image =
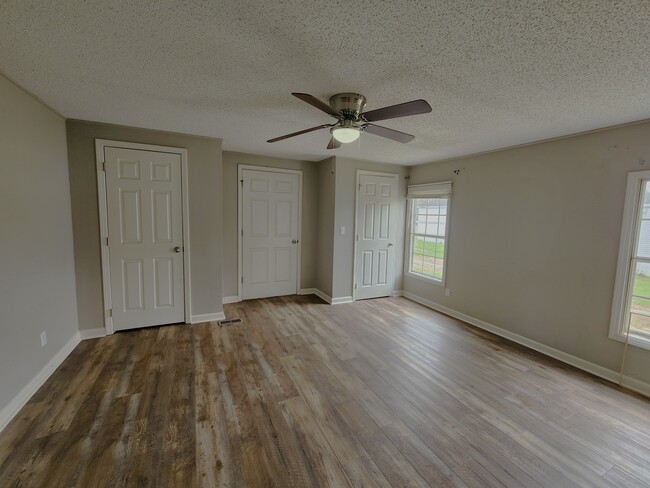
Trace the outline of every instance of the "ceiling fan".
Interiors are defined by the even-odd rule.
[[[341,93],[333,95],[329,100],[329,105],[309,94],[301,93],[292,93],[292,95],[304,101],[337,119],[334,124],[325,124],[274,138],[266,142],[272,143],[314,131],[326,128],[330,129],[331,137],[327,149],[339,148],[342,143],[349,143],[357,140],[363,131],[398,142],[408,143],[416,136],[374,124],[373,122],[395,118],[432,112],[432,108],[425,100],[421,99],[363,112],[366,104],[366,98],[362,95],[355,93]]]

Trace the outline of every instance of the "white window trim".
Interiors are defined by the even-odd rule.
[[[411,232],[412,226],[412,220],[413,200],[427,197],[418,197],[407,199],[407,248],[405,253],[404,274],[406,276],[439,286],[444,287],[446,283],[447,267],[448,262],[449,236],[451,208],[451,196],[435,197],[436,198],[447,198],[447,215],[446,213],[445,243],[443,259],[443,270],[442,279],[440,280],[418,273],[413,272],[409,269],[412,261],[412,253],[413,245],[412,241],[413,233]]]
[[[626,318],[628,308],[629,288],[632,284],[633,277],[631,271],[632,258],[638,237],[640,212],[642,211],[641,194],[643,180],[650,180],[650,170],[628,173],[627,184],[616,275],[609,334],[609,338],[647,349],[650,349],[650,339],[630,333],[628,339]]]

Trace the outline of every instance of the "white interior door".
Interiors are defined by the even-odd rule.
[[[299,240],[298,229],[300,187],[299,174],[243,169],[242,174],[242,288],[242,299],[248,299],[297,294],[297,261]]]
[[[359,182],[357,196],[356,241],[355,299],[363,299],[390,296],[393,291],[394,281],[396,225],[397,187],[398,181],[396,177],[365,174],[359,174]]]
[[[108,236],[113,325],[115,330],[120,330],[173,323],[184,322],[183,236],[181,180],[181,158],[179,154],[120,148],[105,147],[105,165],[107,200]]]

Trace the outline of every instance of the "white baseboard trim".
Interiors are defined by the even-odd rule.
[[[484,330],[522,345],[558,360],[611,382],[618,384],[619,378],[619,373],[599,365],[564,352],[528,338],[455,310],[408,292],[404,291],[403,296],[411,300]],[[625,387],[650,398],[650,384],[633,378],[625,377],[621,385]]]
[[[223,311],[221,312],[205,314],[192,315],[189,323],[193,324],[223,320],[225,319],[225,315]]]
[[[303,288],[305,289],[300,289],[298,293],[300,295],[305,295],[316,294],[317,291],[319,291],[315,288]]]
[[[222,298],[222,303],[225,304],[236,303],[241,302],[241,298],[238,296],[228,296]]]
[[[345,296],[343,297],[332,298],[331,300],[331,305],[350,303],[354,301],[353,297],[351,296]]]
[[[301,289],[299,293],[300,295],[313,294],[319,297],[328,303],[332,305],[342,304],[346,303],[350,303],[354,301],[352,296],[349,296],[333,298],[316,288],[308,288],[304,289]]]
[[[317,296],[331,305],[333,299],[318,289],[316,288],[306,288],[304,289],[300,289],[299,291],[299,295],[308,295],[312,294]]]
[[[402,290],[396,290],[392,292],[392,296],[395,297],[400,297],[404,296],[404,291]]]
[[[106,331],[104,327],[100,328],[90,329],[80,330],[80,339],[85,340],[99,338],[106,336]]]
[[[325,301],[329,304],[333,303],[332,302],[332,298],[331,297],[320,290],[318,289],[312,289],[314,290],[313,293],[314,294],[319,297]]]
[[[304,289],[300,289],[299,294],[302,295],[307,295],[312,294],[317,296],[328,303],[328,304],[332,304],[332,299],[331,297],[320,290],[316,288],[306,288]]]
[[[14,417],[24,406],[34,394],[60,365],[81,341],[81,337],[78,331],[56,354],[21,390],[13,400],[0,411],[0,433],[5,428]]]

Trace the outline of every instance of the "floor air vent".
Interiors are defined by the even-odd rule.
[[[242,319],[238,318],[233,318],[235,319],[229,319],[221,320],[218,322],[219,326],[225,326],[240,323],[242,322]]]

